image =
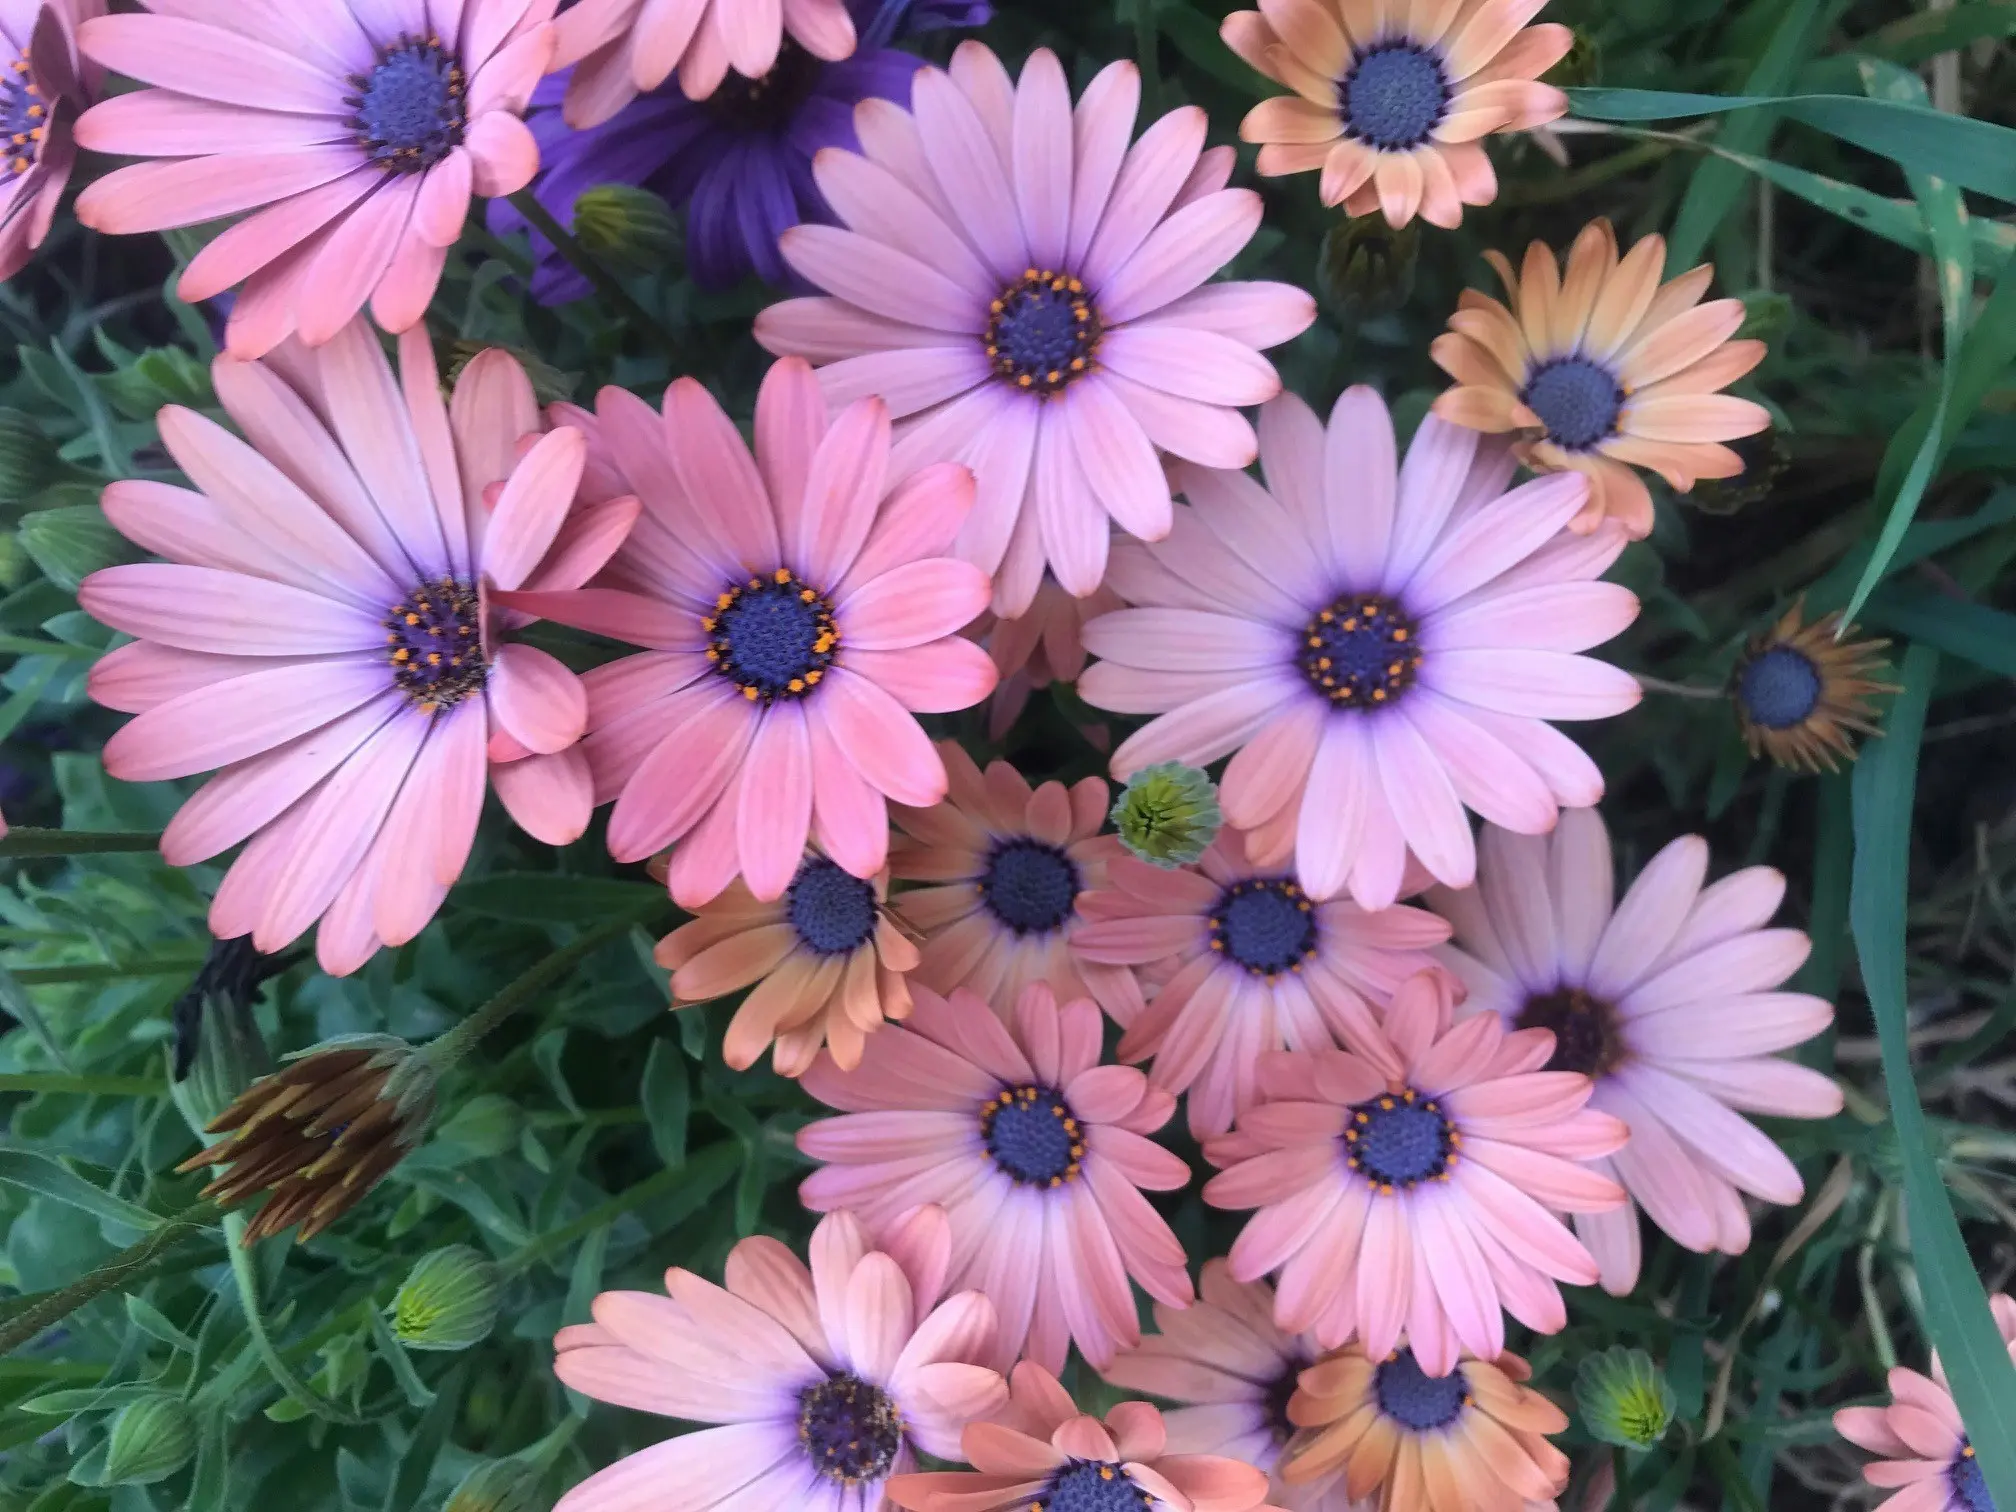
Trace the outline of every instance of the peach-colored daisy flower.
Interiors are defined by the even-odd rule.
[[[1071,595],[1046,573],[1026,613],[1010,620],[987,614],[967,632],[986,648],[996,665],[1001,680],[989,704],[988,738],[998,744],[1019,719],[1033,693],[1056,683],[1075,683],[1088,658],[1082,640],[1082,625],[1090,618],[1125,606],[1123,601],[1105,586],[1082,598]]]
[[[1452,229],[1460,223],[1464,205],[1489,205],[1497,196],[1497,179],[1480,140],[1487,134],[1536,128],[1566,115],[1569,101],[1561,89],[1536,81],[1569,51],[1574,34],[1563,24],[1527,25],[1546,0],[1269,0],[1263,11],[1235,11],[1221,26],[1226,43],[1257,71],[1295,92],[1261,102],[1241,122],[1242,140],[1262,144],[1257,169],[1267,176],[1320,170],[1321,201],[1357,216],[1381,209],[1390,225],[1401,228],[1418,214],[1434,225]]]
[[[1102,1019],[1096,1004],[1085,998],[1063,1004],[1040,982],[1021,993],[1010,1025],[967,990],[945,998],[917,986],[912,1018],[869,1037],[859,1070],[844,1073],[824,1053],[803,1079],[807,1092],[844,1115],[811,1124],[797,1136],[801,1151],[826,1165],[803,1181],[800,1198],[814,1211],[853,1210],[875,1231],[920,1201],[944,1204],[952,1226],[951,1284],[978,1288],[993,1300],[1000,1322],[992,1359],[1003,1368],[1021,1356],[1060,1370],[1072,1341],[1097,1366],[1140,1339],[1130,1275],[1155,1299],[1182,1307],[1194,1296],[1183,1247],[1140,1190],[1172,1191],[1188,1183],[1188,1166],[1147,1138],[1171,1118],[1175,1101],[1134,1068],[1100,1064]]]
[[[1202,1267],[1199,1302],[1185,1311],[1154,1305],[1158,1333],[1145,1336],[1138,1348],[1121,1354],[1101,1373],[1111,1385],[1186,1405],[1164,1414],[1172,1452],[1224,1456],[1253,1466],[1270,1476],[1269,1502],[1291,1512],[1361,1512],[1346,1492],[1341,1469],[1296,1486],[1285,1485],[1279,1473],[1283,1453],[1296,1431],[1286,1412],[1302,1372],[1323,1354],[1313,1334],[1285,1335],[1273,1321],[1274,1291],[1265,1282],[1241,1283],[1232,1278],[1226,1260],[1213,1258]]]
[[[1637,618],[1638,598],[1622,586],[1595,581],[1626,545],[1618,526],[1575,538],[1561,528],[1583,508],[1587,485],[1576,475],[1537,479],[1506,492],[1514,464],[1505,445],[1429,417],[1400,461],[1387,405],[1370,388],[1352,387],[1339,399],[1327,429],[1301,399],[1287,394],[1261,411],[1261,446],[1268,487],[1240,473],[1179,464],[1176,478],[1187,501],[1168,540],[1117,549],[1109,583],[1133,607],[1090,621],[1083,635],[1097,661],[1078,681],[1081,698],[1112,712],[1160,715],[1116,750],[1111,769],[1121,779],[1165,759],[1203,766],[1230,755],[1219,793],[1227,822],[1248,832],[1249,857],[1268,866],[1290,857],[1302,887],[1319,901],[1348,889],[1362,908],[1386,908],[1400,896],[1412,855],[1436,880],[1462,887],[1474,877],[1475,848],[1467,810],[1525,833],[1550,831],[1562,806],[1591,806],[1604,792],[1598,767],[1548,721],[1609,717],[1636,705],[1642,693],[1635,677],[1582,653],[1620,633]]]
[[[1199,1137],[1224,1133],[1256,1099],[1258,1062],[1264,1052],[1349,1046],[1380,1036],[1371,1003],[1385,1004],[1398,984],[1434,963],[1425,951],[1447,939],[1447,925],[1422,909],[1395,907],[1369,913],[1346,899],[1312,902],[1290,875],[1251,864],[1238,834],[1223,831],[1194,869],[1169,871],[1121,854],[1107,863],[1107,887],[1084,900],[1073,948],[1086,960],[1121,966],[1162,965],[1166,979],[1143,1012],[1126,1023],[1118,1054],[1130,1062],[1155,1056],[1150,1078],[1173,1093],[1188,1093],[1189,1127]]]
[[[754,453],[706,387],[688,377],[671,385],[661,414],[626,389],[604,388],[596,406],[601,452],[644,501],[636,531],[593,588],[567,595],[515,595],[510,601],[549,618],[651,649],[588,673],[589,733],[584,743],[600,802],[615,798],[607,842],[618,861],[640,861],[676,842],[667,877],[673,898],[690,909],[718,896],[739,873],[758,900],[782,898],[811,842],[855,877],[873,878],[888,859],[888,801],[929,806],[946,794],[945,764],[914,716],[972,707],[993,691],[996,669],[981,649],[957,634],[988,602],[986,574],[947,553],[974,497],[970,472],[951,463],[901,475],[890,467],[888,411],[879,399],[863,399],[831,415],[809,366],[789,359],[772,365],[756,401]]]
[[[1931,1377],[1905,1367],[1892,1367],[1887,1376],[1893,1403],[1887,1407],[1850,1407],[1835,1412],[1834,1425],[1844,1438],[1880,1457],[1862,1472],[1868,1484],[1894,1493],[1877,1504],[1886,1512],[1994,1512],[1994,1504],[1954,1400],[1945,1372],[1936,1352],[1931,1357]],[[1999,1293],[1989,1299],[1999,1337],[2016,1360],[2016,1299]]]
[[[0,0],[0,139],[4,139],[4,166],[0,166],[0,282],[15,276],[46,239],[75,163],[75,116],[97,92],[99,70],[86,64],[76,48],[79,25],[104,13],[106,0]]]
[[[722,1288],[676,1266],[665,1274],[667,1294],[607,1291],[593,1299],[593,1323],[563,1328],[555,1338],[555,1372],[563,1384],[602,1402],[715,1427],[670,1438],[599,1471],[564,1495],[554,1512],[642,1512],[674,1502],[687,1512],[885,1512],[888,1481],[915,1468],[918,1452],[941,1458],[959,1455],[962,1430],[1007,1405],[1007,1386],[1000,1373],[981,1364],[995,1327],[988,1299],[969,1290],[942,1300],[949,1243],[943,1211],[925,1206],[906,1215],[873,1243],[852,1215],[837,1212],[821,1221],[809,1244],[810,1268],[775,1238],[743,1239],[729,1254]]]
[[[938,745],[950,783],[946,800],[929,809],[898,806],[892,815],[900,833],[891,846],[891,876],[928,885],[899,893],[892,906],[924,940],[917,980],[942,994],[963,987],[1009,1014],[1028,983],[1043,982],[1062,1000],[1091,996],[1121,1019],[1131,1021],[1140,1004],[1140,990],[1128,969],[1084,958],[1074,947],[1084,921],[1081,900],[1106,884],[1108,863],[1123,853],[1116,837],[1101,835],[1110,801],[1105,781],[1091,776],[1071,786],[1052,780],[1032,789],[1010,763],[996,760],[984,772],[955,741]]]
[[[1688,1250],[1741,1254],[1752,1238],[1745,1196],[1788,1206],[1802,1200],[1803,1182],[1789,1158],[1742,1113],[1822,1119],[1841,1112],[1844,1096],[1834,1079],[1776,1054],[1826,1029],[1834,1011],[1822,998],[1779,990],[1811,951],[1803,930],[1765,927],[1783,899],[1786,878],[1772,867],[1749,867],[1704,888],[1710,850],[1698,835],[1674,840],[1647,864],[1622,900],[1613,904],[1613,863],[1607,829],[1594,809],[1568,812],[1553,836],[1519,836],[1487,825],[1477,886],[1467,891],[1432,890],[1427,901],[1454,924],[1454,942],[1439,952],[1470,989],[1465,1011],[1492,1011],[1511,1029],[1550,1029],[1557,1040],[1548,1068],[1593,1077],[1591,1104],[1630,1126],[1630,1143],[1595,1167],[1620,1182],[1635,1201],[1612,1212],[1577,1214],[1577,1231],[1600,1263],[1604,1288],[1623,1296],[1637,1283],[1641,1255],[1637,1207]]]
[[[1012,1372],[1010,1405],[999,1421],[970,1424],[963,1435],[962,1456],[975,1470],[904,1475],[889,1483],[889,1500],[911,1512],[1039,1512],[1266,1512],[1267,1477],[1257,1469],[1229,1457],[1172,1451],[1161,1411],[1143,1401],[1118,1403],[1102,1420],[1080,1413],[1052,1372],[1027,1361]]]
[[[1456,980],[1434,968],[1401,984],[1379,1025],[1380,1035],[1354,1051],[1274,1052],[1260,1059],[1260,1100],[1229,1134],[1207,1141],[1204,1153],[1221,1172],[1204,1187],[1205,1202],[1226,1209],[1256,1208],[1228,1257],[1235,1278],[1252,1281],[1279,1269],[1276,1321],[1285,1332],[1315,1331],[1328,1348],[1357,1337],[1374,1358],[1388,1354],[1405,1332],[1430,1375],[1447,1376],[1463,1349],[1488,1360],[1504,1352],[1504,1311],[1539,1332],[1558,1332],[1567,1319],[1557,1280],[1587,1285],[1597,1278],[1596,1262],[1555,1214],[1615,1209],[1625,1201],[1621,1187],[1577,1162],[1616,1151],[1628,1136],[1620,1120],[1585,1107],[1593,1089],[1587,1076],[1540,1070],[1554,1051],[1554,1038],[1544,1030],[1510,1033],[1488,1013],[1453,1023]]]
[[[471,196],[503,197],[527,186],[538,168],[538,148],[521,115],[554,53],[553,0],[290,0],[285,4],[191,6],[184,0],[144,0],[154,13],[100,16],[79,32],[83,52],[105,67],[156,87],[114,97],[89,110],[76,125],[79,145],[108,154],[167,159],[120,169],[87,187],[76,204],[80,221],[106,234],[160,231],[252,212],[206,245],[180,276],[179,296],[195,303],[241,285],[226,331],[233,356],[260,357],[293,333],[313,347],[328,341],[367,304],[385,330],[402,333],[421,320],[464,223]]]
[[[771,1046],[775,1071],[787,1077],[801,1077],[824,1045],[843,1071],[858,1067],[865,1038],[887,1021],[907,1018],[912,1004],[906,974],[917,966],[920,952],[883,912],[888,880],[886,871],[867,881],[852,875],[826,857],[808,855],[782,897],[764,903],[738,882],[657,945],[656,963],[672,971],[671,990],[675,1008],[708,1001],[754,985],[737,1010],[724,1039],[723,1058],[731,1070],[746,1070]]]
[[[979,496],[957,550],[996,578],[993,608],[1008,619],[1025,614],[1048,567],[1068,593],[1089,596],[1103,581],[1112,526],[1150,540],[1169,532],[1172,496],[1156,448],[1218,467],[1245,467],[1256,455],[1252,427],[1239,410],[1275,396],[1281,380],[1260,351],[1295,337],[1315,320],[1313,298],[1283,283],[1209,282],[1250,241],[1262,219],[1258,194],[1228,187],[1232,150],[1204,148],[1207,120],[1198,106],[1179,107],[1133,140],[1141,83],[1133,63],[1113,63],[1087,86],[1075,112],[1062,63],[1047,48],[1034,51],[1016,83],[993,52],[971,40],[958,48],[949,72],[926,68],[914,81],[911,110],[871,99],[855,111],[861,154],[830,148],[815,159],[814,174],[840,225],[797,225],[779,243],[788,264],[825,295],[780,302],[758,316],[755,335],[768,349],[825,362],[820,378],[832,403],[881,393],[903,426],[896,470],[952,458],[972,465]]]
[[[1717,392],[1751,371],[1767,352],[1763,341],[1732,339],[1744,322],[1744,305],[1734,297],[1700,303],[1714,270],[1705,264],[1661,285],[1666,246],[1661,235],[1646,235],[1621,259],[1610,222],[1600,219],[1583,228],[1570,251],[1564,278],[1550,248],[1533,241],[1518,275],[1502,253],[1486,252],[1506,289],[1510,307],[1474,290],[1464,290],[1448,331],[1433,342],[1431,356],[1458,384],[1435,400],[1434,413],[1456,424],[1491,433],[1521,432],[1514,451],[1534,471],[1577,471],[1590,479],[1589,503],[1570,528],[1586,532],[1606,518],[1621,522],[1635,539],[1649,535],[1654,520],[1650,493],[1633,467],[1650,468],[1683,493],[1700,478],[1731,478],[1744,470],[1740,455],[1722,443],[1755,434],[1770,426],[1770,413],[1758,403]]]
[[[1524,1359],[1505,1352],[1486,1360],[1465,1355],[1453,1372],[1431,1373],[1404,1340],[1384,1356],[1353,1344],[1304,1371],[1286,1410],[1299,1431],[1280,1472],[1291,1485],[1317,1485],[1341,1474],[1346,1496],[1367,1499],[1376,1512],[1555,1512],[1557,1496],[1566,1489],[1571,1467],[1567,1457],[1547,1439],[1567,1429],[1569,1419],[1552,1401],[1526,1384],[1532,1374]]]
[[[676,70],[681,90],[691,100],[705,100],[721,89],[731,70],[750,82],[762,81],[777,65],[783,51],[795,44],[816,58],[835,62],[854,54],[857,33],[845,0],[581,0],[556,19],[559,41],[553,68],[573,67],[565,103],[566,124],[581,130],[604,122],[640,94],[659,88]]]
[[[138,715],[105,746],[105,767],[124,781],[157,781],[222,768],[174,817],[161,842],[170,863],[192,865],[249,839],[214,898],[209,922],[220,939],[251,934],[259,951],[277,952],[319,919],[318,958],[331,974],[354,971],[380,947],[410,941],[430,920],[469,856],[488,779],[520,825],[549,844],[578,839],[591,815],[587,766],[576,747],[588,714],[581,682],[553,656],[509,637],[526,616],[499,607],[495,594],[522,585],[567,589],[590,578],[619,546],[639,514],[634,497],[574,509],[588,449],[578,430],[542,430],[530,380],[508,354],[490,350],[468,364],[446,404],[424,329],[401,337],[397,374],[361,320],[315,350],[290,343],[263,363],[221,357],[211,367],[218,399],[247,440],[178,405],[160,411],[161,439],[197,492],[151,481],[117,481],[102,496],[107,518],[126,535],[169,561],[109,567],[84,580],[79,602],[100,621],[140,638],[94,665],[89,688],[98,703]]]

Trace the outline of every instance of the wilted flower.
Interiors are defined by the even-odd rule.
[[[1618,1345],[1583,1359],[1578,1367],[1575,1385],[1575,1400],[1587,1430],[1600,1441],[1642,1451],[1662,1440],[1676,1413],[1675,1394],[1662,1372],[1646,1352]]]
[[[434,1251],[417,1262],[396,1293],[392,1307],[392,1331],[407,1348],[432,1351],[454,1351],[468,1348],[488,1337],[496,1321],[504,1282],[498,1267],[470,1246],[456,1245]]]
[[[143,1485],[161,1481],[179,1469],[194,1453],[198,1433],[191,1409],[179,1398],[159,1394],[126,1405],[113,1420],[108,1439],[103,1477],[106,1485]]]
[[[1173,869],[1199,860],[1215,838],[1223,820],[1214,785],[1202,769],[1170,760],[1140,770],[1127,783],[1110,814],[1122,842],[1136,858],[1162,868]]]
[[[265,982],[288,969],[301,957],[264,956],[247,937],[213,941],[204,964],[187,991],[173,1004],[170,1095],[194,1132],[203,1132],[255,1079],[270,1072],[273,1062],[250,1010]]]
[[[1886,640],[1854,639],[1841,628],[1842,617],[1837,611],[1805,626],[1802,601],[1794,603],[1772,627],[1753,638],[1732,676],[1729,695],[1741,730],[1752,755],[1766,755],[1780,766],[1812,772],[1837,770],[1837,756],[1853,760],[1856,750],[1849,732],[1881,733],[1869,694],[1895,692],[1896,686],[1876,678]]]

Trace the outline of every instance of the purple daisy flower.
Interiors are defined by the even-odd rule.
[[[688,100],[675,82],[642,96],[600,125],[579,132],[566,127],[560,108],[570,75],[564,71],[542,81],[527,120],[539,144],[543,168],[534,193],[562,223],[572,225],[576,200],[590,188],[615,183],[643,187],[688,210],[686,257],[689,272],[702,288],[727,289],[753,272],[770,284],[796,283],[777,250],[777,237],[801,221],[833,218],[810,172],[813,155],[830,146],[857,149],[853,107],[866,98],[885,98],[907,108],[920,58],[887,45],[899,34],[984,24],[992,16],[988,0],[849,0],[861,41],[852,58],[827,63],[787,40],[774,70],[753,82],[733,74],[705,101]],[[550,306],[587,296],[591,286],[543,237],[530,233],[538,262],[532,281],[533,297]],[[490,228],[501,235],[531,230],[523,215],[499,200],[490,207]]]

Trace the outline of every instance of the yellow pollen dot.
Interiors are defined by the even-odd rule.
[[[802,678],[794,678],[787,685],[790,692],[797,693],[804,691],[806,684]]]
[[[792,575],[788,568],[778,568],[774,575],[775,582],[780,585],[789,583],[792,579]]]
[[[745,685],[742,689],[743,694],[747,700],[753,702],[757,700],[759,696],[759,691],[753,686],[749,686]]]

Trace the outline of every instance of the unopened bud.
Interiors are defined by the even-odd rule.
[[[666,200],[650,191],[624,184],[606,184],[589,189],[575,200],[572,231],[586,252],[624,273],[643,273],[658,270],[677,255],[680,245],[678,228]]]
[[[1138,859],[1165,869],[1174,869],[1198,860],[1216,837],[1223,820],[1215,789],[1207,775],[1200,769],[1171,761],[1150,766],[1133,775],[1110,813],[1124,847]]]
[[[1340,313],[1355,319],[1385,313],[1405,303],[1414,288],[1420,238],[1418,219],[1396,230],[1381,215],[1372,214],[1339,220],[1324,237],[1318,261],[1317,280],[1322,293]]]
[[[1633,1449],[1645,1450],[1663,1439],[1676,1413],[1676,1396],[1659,1368],[1644,1350],[1616,1346],[1583,1359],[1576,1375],[1575,1398],[1585,1426],[1598,1441]]]
[[[193,1414],[183,1400],[165,1395],[145,1398],[123,1408],[113,1421],[109,1434],[104,1474],[104,1484],[150,1484],[165,1479],[190,1459],[196,1447],[197,1429]]]
[[[437,1250],[419,1260],[395,1295],[392,1311],[392,1331],[410,1349],[441,1351],[465,1350],[487,1337],[494,1326],[501,1302],[502,1278],[497,1266],[471,1247],[459,1245]]]
[[[451,1494],[442,1512],[541,1512],[538,1490],[538,1475],[531,1467],[519,1461],[507,1459],[489,1461],[471,1469]]]

